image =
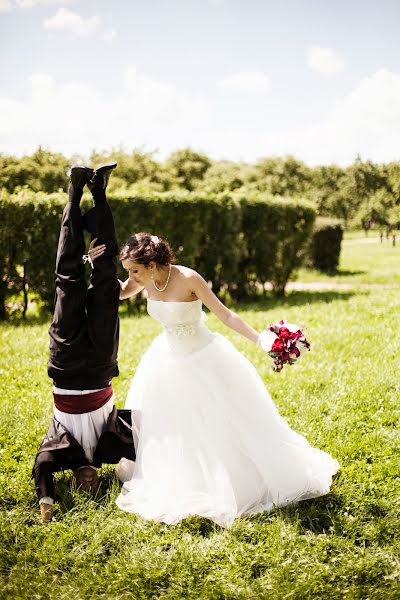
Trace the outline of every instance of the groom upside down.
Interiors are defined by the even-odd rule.
[[[72,167],[68,201],[63,213],[56,260],[55,279],[56,286],[54,315],[50,328],[50,354],[47,373],[53,380],[54,414],[47,433],[37,453],[32,473],[39,501],[42,522],[52,521],[55,492],[53,474],[59,470],[72,469],[77,486],[87,490],[96,489],[98,482],[97,469],[104,463],[118,463],[121,458],[136,460],[131,428],[131,411],[115,409],[111,379],[119,374],[117,360],[119,333],[118,315],[120,284],[116,274],[115,256],[119,253],[112,214],[106,198],[106,187],[112,170],[117,166],[113,163],[94,170],[84,167]],[[89,260],[92,266],[90,285],[85,282],[83,256],[85,248],[84,228],[90,233],[92,240],[89,250]],[[82,216],[79,204],[86,184],[93,195],[94,206]]]

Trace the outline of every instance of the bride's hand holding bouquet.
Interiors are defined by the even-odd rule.
[[[310,344],[306,339],[302,328],[297,325],[288,323],[282,320],[277,323],[268,325],[259,335],[257,345],[270,355],[273,360],[273,371],[280,372],[286,364],[292,365],[296,363],[302,352],[310,350]]]

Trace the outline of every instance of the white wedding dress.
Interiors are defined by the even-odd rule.
[[[293,431],[280,415],[254,366],[221,334],[212,332],[205,326],[201,300],[186,302],[164,302],[149,299],[147,305],[149,314],[164,325],[165,331],[156,338],[141,359],[133,379],[125,407],[133,410],[134,436],[137,455],[132,478],[124,483],[116,504],[123,510],[141,515],[146,518],[173,524],[190,515],[201,515],[224,527],[229,527],[237,516],[271,509],[328,493],[339,463],[328,454],[309,445],[305,438]]]

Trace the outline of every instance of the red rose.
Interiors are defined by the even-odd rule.
[[[280,339],[278,337],[273,343],[271,349],[271,351],[276,352],[282,352],[285,348],[284,342]]]
[[[284,327],[280,327],[279,332],[279,337],[283,340],[288,340],[291,336],[291,334],[288,328]]]

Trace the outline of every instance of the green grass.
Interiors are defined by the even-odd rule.
[[[373,229],[369,231],[367,237],[363,229],[351,230],[349,229],[344,231],[344,240],[353,239],[360,239],[376,237],[380,238],[381,229]],[[400,233],[400,230],[394,230],[390,235],[392,236],[394,233],[397,237]],[[383,228],[382,231],[386,237],[386,232]]]
[[[346,590],[348,598],[395,598],[398,521],[396,498],[398,393],[398,339],[376,333],[387,329],[399,331],[400,300],[396,292],[294,294],[280,306],[272,303],[245,307],[239,312],[257,327],[281,316],[307,323],[314,350],[297,367],[274,375],[265,356],[235,334],[224,331],[259,369],[281,412],[296,430],[306,435],[312,443],[331,452],[343,465],[329,496],[301,503],[298,507],[238,520],[232,530],[224,531],[202,519],[190,519],[176,527],[150,523],[118,511],[113,502],[119,490],[110,468],[105,469],[103,489],[96,499],[69,490],[62,476],[60,481],[61,501],[57,511],[58,523],[49,527],[38,526],[35,496],[29,474],[33,456],[51,414],[50,385],[46,377],[47,324],[31,324],[17,327],[3,326],[3,347],[9,347],[3,366],[1,482],[3,510],[1,527],[3,540],[1,567],[4,579],[2,598],[66,598],[75,597],[133,598],[340,598]],[[114,381],[120,405],[123,401],[129,381],[140,354],[159,328],[146,317],[122,320],[121,370],[125,375]],[[212,316],[209,326],[223,331]],[[52,586],[57,582],[57,594]]]
[[[358,286],[359,284],[380,285],[400,285],[400,235],[397,236],[396,246],[392,247],[392,242],[385,239],[383,243],[372,234],[367,238],[363,237],[345,240],[343,242],[338,272],[329,276],[312,269],[301,269],[297,276],[298,280],[304,282],[320,282],[329,283],[333,285],[342,284]]]
[[[120,488],[109,465],[102,470],[102,487],[95,498],[69,488],[69,473],[58,476],[59,501],[56,506],[57,522],[48,526],[38,525],[38,510],[30,472],[35,451],[47,427],[52,411],[51,384],[46,375],[48,322],[35,318],[25,323],[0,325],[2,348],[0,426],[0,484],[1,488],[0,597],[6,599],[168,599],[218,600],[229,599],[350,599],[391,600],[399,597],[400,504],[399,491],[399,411],[400,297],[398,289],[356,289],[291,293],[284,301],[269,300],[237,307],[238,312],[258,329],[281,317],[306,325],[313,350],[296,365],[278,374],[272,373],[270,359],[247,341],[219,324],[212,315],[207,323],[211,329],[221,331],[255,364],[282,414],[293,428],[305,435],[312,444],[329,452],[342,463],[329,495],[270,513],[237,519],[232,529],[224,530],[202,518],[189,518],[175,527],[147,521],[118,510],[114,502]],[[113,381],[119,407],[123,405],[129,382],[141,355],[160,328],[148,316],[130,317],[124,314],[121,325],[120,362],[121,376]],[[376,254],[362,266],[372,280]],[[355,255],[345,255],[354,270]]]

